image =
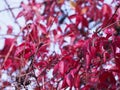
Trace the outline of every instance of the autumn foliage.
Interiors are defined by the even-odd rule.
[[[5,38],[5,43],[4,47],[0,52],[0,90],[4,90],[6,88],[13,88],[9,90],[23,90],[21,89],[30,90],[28,89],[37,90],[67,90],[65,89],[72,90],[120,90],[120,4],[119,0],[113,0],[110,5],[105,2],[107,0],[44,0],[40,0],[40,2],[36,0],[28,0],[29,3],[21,2],[20,6],[21,10],[15,18],[16,22],[20,29],[20,32],[12,38],[9,37]],[[7,26],[8,30],[7,29],[7,34],[12,34],[13,28],[15,26]],[[6,81],[2,80],[2,74],[6,72],[9,77]],[[23,17],[25,21],[25,26],[20,26],[18,22]],[[22,38],[22,42],[18,42],[17,39],[21,37]]]

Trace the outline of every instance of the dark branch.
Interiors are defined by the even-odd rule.
[[[4,1],[8,8],[13,18],[15,23],[19,26],[20,29],[21,27],[16,19],[16,18],[9,4],[8,4],[7,0],[4,0]]]
[[[11,8],[1,9],[0,12],[9,11],[11,9],[11,10],[16,9],[22,8],[20,7],[11,7]]]

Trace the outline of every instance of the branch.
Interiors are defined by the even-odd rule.
[[[110,26],[112,25],[109,25],[111,22],[113,18],[117,12],[120,6],[120,5],[116,7],[118,8],[115,9],[115,11],[111,17],[107,22],[105,26],[104,26],[100,29],[97,30],[97,34],[98,33],[103,30],[103,29],[107,27],[107,25]],[[116,22],[115,21],[115,23],[116,23]]]
[[[0,12],[9,11],[10,9],[13,10],[13,9],[17,9],[22,8],[20,6],[18,7],[14,7],[3,9],[0,10]]]
[[[34,77],[37,83],[39,90],[41,90],[41,88],[39,84],[39,82],[35,74],[34,68],[32,64],[32,68],[34,75]]]
[[[4,1],[8,8],[13,18],[15,23],[19,26],[20,29],[21,27],[16,19],[16,18],[9,4],[8,4],[7,0],[4,0]]]

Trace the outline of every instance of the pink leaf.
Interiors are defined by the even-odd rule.
[[[91,62],[89,54],[86,54],[86,68],[88,69],[90,65],[90,61]]]
[[[24,12],[22,11],[20,12],[19,12],[16,18],[18,18],[24,15]]]
[[[64,61],[61,61],[59,64],[59,70],[61,74],[64,74],[64,70],[65,66]]]
[[[112,12],[110,6],[108,4],[104,4],[102,7],[102,11],[103,15],[106,15],[107,14],[111,16]]]
[[[108,28],[103,31],[109,36],[113,35],[115,32],[116,31],[112,28]]]

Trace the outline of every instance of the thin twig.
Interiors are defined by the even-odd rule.
[[[117,12],[117,10],[118,10],[120,6],[118,6],[115,10],[115,11],[109,20],[107,21],[105,26],[109,25],[111,22],[113,18]],[[104,28],[104,27],[103,26],[103,28]]]
[[[22,8],[20,6],[18,7],[14,7],[3,9],[0,10],[0,12],[9,11],[10,9],[13,10],[13,9],[17,9]]]
[[[4,0],[5,3],[9,9],[10,12],[13,18],[15,23],[19,26],[20,29],[21,27],[16,19],[16,18],[10,6],[7,1],[8,0]]]
[[[7,56],[5,55],[0,55],[0,58],[5,58]],[[15,56],[14,59],[18,60],[22,60],[20,58],[16,57]],[[10,56],[7,58],[13,58],[13,56],[8,55]]]
[[[37,83],[39,90],[41,90],[41,88],[38,81],[36,76],[35,73],[33,65],[32,64],[32,68],[34,75],[34,77]]]
[[[12,43],[12,44],[4,60],[3,65],[4,65],[10,55],[10,54],[12,51],[15,44],[16,43]]]
[[[101,29],[101,31],[105,30],[107,28],[117,23],[118,22],[120,22],[120,20],[115,22],[111,24],[110,24],[107,26]]]

